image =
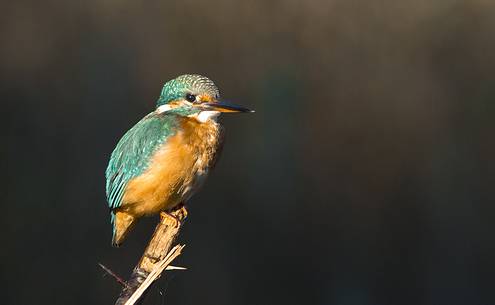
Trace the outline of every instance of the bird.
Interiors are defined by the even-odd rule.
[[[218,120],[220,113],[238,113],[255,112],[249,109],[222,101],[217,86],[207,77],[195,74],[185,74],[166,82],[163,86],[154,111],[146,115],[123,135],[112,152],[105,172],[106,182],[106,196],[111,216],[111,223],[113,228],[112,245],[119,248],[140,217],[170,212],[186,203],[201,187],[217,160],[223,144],[224,129]]]

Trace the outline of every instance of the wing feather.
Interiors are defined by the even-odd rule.
[[[177,132],[177,118],[173,115],[151,113],[145,117],[130,129],[121,139],[112,153],[106,172],[106,192],[109,208],[113,210],[121,206],[126,187],[130,180],[138,176],[146,170],[150,159],[155,151],[171,136]]]

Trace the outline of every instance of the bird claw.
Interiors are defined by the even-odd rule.
[[[162,220],[165,219],[169,219],[173,221],[174,222],[174,226],[175,228],[179,227],[187,216],[187,211],[183,204],[179,208],[171,212],[166,212],[164,211],[160,212],[160,213]]]

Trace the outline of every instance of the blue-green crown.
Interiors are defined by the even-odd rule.
[[[219,91],[215,84],[208,78],[204,76],[199,75],[185,74],[178,77],[165,83],[162,90],[156,106],[158,107],[162,105],[166,104],[172,101],[185,98],[187,94],[191,94],[195,95],[202,94],[207,94],[215,98],[219,98]]]

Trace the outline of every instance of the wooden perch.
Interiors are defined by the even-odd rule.
[[[137,302],[151,285],[161,274],[180,253],[184,246],[179,244],[171,250],[174,241],[178,234],[182,224],[187,215],[187,210],[183,207],[168,214],[161,213],[160,221],[157,225],[151,239],[142,256],[122,290],[115,304],[118,305],[131,305]]]

